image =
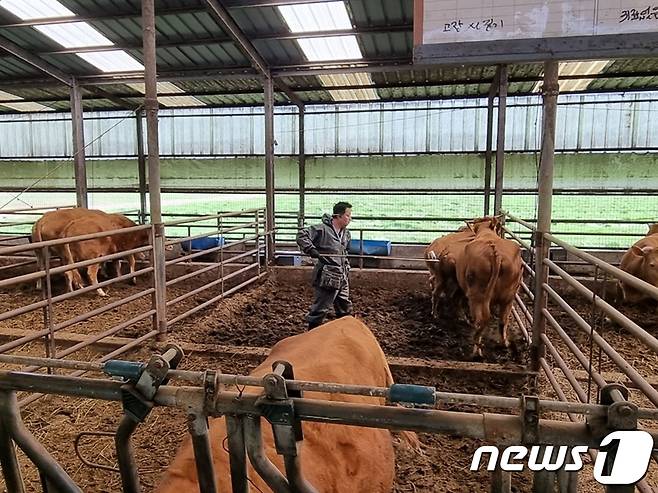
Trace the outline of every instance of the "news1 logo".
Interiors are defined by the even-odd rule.
[[[647,472],[653,449],[653,437],[646,431],[616,431],[609,434],[601,441],[594,466],[594,478],[600,483],[606,485],[626,485],[635,483],[644,477]],[[480,446],[474,454],[470,468],[471,471],[478,471],[484,454],[490,454],[486,470],[493,471],[497,466],[504,471],[513,472],[522,471],[526,465],[522,462],[513,462],[527,460],[527,467],[533,471],[555,471],[562,468],[566,471],[580,471],[583,466],[581,455],[588,452],[588,446],[558,446],[536,446],[528,447],[515,444],[500,451],[496,446]]]

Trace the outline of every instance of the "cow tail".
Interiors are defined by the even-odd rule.
[[[487,305],[488,307],[493,297],[493,294],[496,282],[499,276],[502,261],[502,257],[497,254],[495,244],[493,243],[489,243],[492,253],[492,269],[490,277],[487,285],[485,291],[485,298],[487,301]]]

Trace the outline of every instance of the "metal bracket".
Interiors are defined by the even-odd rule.
[[[223,390],[223,387],[219,381],[217,371],[213,370],[205,370],[203,379],[204,393],[204,406],[206,410],[213,409],[217,394]]]
[[[290,397],[301,397],[303,393],[299,390],[287,390],[286,379],[294,379],[293,366],[287,361],[277,361],[272,364],[273,372],[263,377],[264,394],[258,400],[256,404],[261,413],[273,427],[276,449],[278,454],[297,456],[297,442],[303,440],[302,422],[295,417],[294,403]]]
[[[600,404],[608,406],[607,423],[607,427],[612,430],[632,430],[637,429],[637,422],[638,406],[628,401],[629,393],[628,389],[620,383],[612,383],[603,387],[600,392]]]
[[[521,398],[522,422],[522,443],[527,444],[538,444],[539,440],[539,398],[536,396],[529,396],[523,395]]]

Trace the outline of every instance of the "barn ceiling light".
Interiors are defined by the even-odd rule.
[[[584,76],[597,74],[601,72],[613,62],[610,60],[597,60],[595,61],[571,62],[563,62],[559,63],[559,75],[579,75]],[[571,92],[585,90],[594,79],[585,77],[580,79],[571,79],[559,81],[559,88],[561,92]],[[533,88],[533,92],[540,92],[543,81],[538,81]]]
[[[56,24],[37,26],[32,27],[46,36],[66,48],[76,48],[94,46],[111,46],[115,44],[86,22],[75,22],[67,24]],[[0,6],[23,20],[29,20],[65,17],[72,17],[77,15],[56,0],[0,0]],[[104,72],[140,71],[144,69],[143,65],[122,49],[113,51],[101,52],[75,53],[76,55]]]
[[[352,23],[344,1],[329,2],[282,6],[277,7],[292,33],[302,33],[314,31],[334,31],[352,28]],[[362,60],[363,56],[356,37],[352,35],[343,36],[310,38],[302,38],[296,40],[308,61],[315,62],[329,62],[341,60]],[[358,74],[349,74],[320,76],[319,78],[323,85],[372,85],[372,80],[369,74],[362,73]],[[351,100],[368,100],[379,99],[377,92],[369,87],[363,89],[329,90],[332,97],[335,101]]]
[[[24,102],[22,97],[4,91],[0,91],[0,106],[6,107],[17,111],[24,112],[55,111],[54,109],[38,103],[32,102]]]
[[[172,96],[158,97],[158,102],[164,106],[176,107],[189,106],[204,106],[207,104],[193,96],[187,95],[183,95],[181,96]],[[185,94],[185,91],[171,82],[157,82],[157,93],[178,93]],[[145,84],[140,83],[125,84],[131,88],[137,91],[141,94],[145,94]]]

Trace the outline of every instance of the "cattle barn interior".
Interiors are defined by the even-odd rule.
[[[0,0],[0,485],[7,492],[423,492],[644,492],[658,489],[658,155],[658,60],[655,56],[657,9],[633,0],[622,6],[545,1],[512,6],[496,1],[468,7],[439,0]],[[327,324],[309,332],[305,316],[313,300],[312,259],[295,244],[298,229],[315,224],[338,200],[351,202],[350,288],[355,318],[329,315]],[[650,439],[647,473],[624,483],[616,450],[600,446],[616,430]],[[506,447],[526,445],[557,467],[532,469],[532,457],[515,456],[516,471],[502,469]],[[510,299],[508,345],[499,331],[503,302],[491,313],[481,294]],[[584,445],[579,472],[558,461],[562,449],[572,453]],[[448,253],[456,233],[466,239],[458,257]],[[482,274],[486,288],[472,290],[472,279]],[[511,264],[519,270],[513,282],[503,282]],[[484,327],[482,344],[477,346],[476,327]],[[639,444],[633,462],[643,466]],[[478,464],[476,449],[489,445]]]

